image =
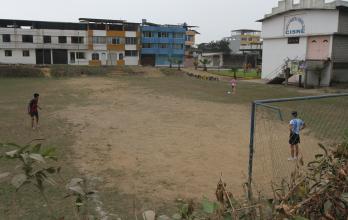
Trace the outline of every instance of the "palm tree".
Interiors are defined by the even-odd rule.
[[[181,60],[176,60],[176,62],[174,62],[178,65],[178,69],[180,72],[181,68],[181,64],[184,62]]]
[[[204,68],[204,69],[202,70],[207,72],[207,65],[211,63],[211,61],[205,58],[205,59],[199,61],[203,64]]]
[[[172,65],[175,61],[175,59],[171,57],[168,58],[169,63],[169,67],[172,68]]]
[[[196,71],[198,68],[198,64],[199,64],[197,60],[196,59],[193,63],[195,68]]]

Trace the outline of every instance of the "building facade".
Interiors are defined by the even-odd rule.
[[[292,74],[300,74],[304,75],[304,82],[308,85],[315,85],[328,86],[333,82],[348,82],[348,2],[342,1],[335,1],[327,3],[323,0],[302,0],[296,3],[291,0],[287,0],[278,2],[278,7],[272,8],[272,13],[268,14],[261,20],[262,24],[263,51],[262,74],[262,78],[267,79],[273,78],[280,74],[291,63],[299,63],[299,66],[292,68]]]
[[[141,65],[161,66],[165,66],[174,65],[179,62],[182,64],[184,63],[185,48],[186,34],[186,28],[182,25],[161,25],[150,23],[144,20],[141,27],[142,36],[141,39],[142,44],[141,55]]]
[[[117,20],[90,19],[82,18],[79,23],[56,22],[13,20],[0,19],[0,64],[60,64],[83,65],[113,65],[117,66],[130,65],[138,65],[140,53],[140,24]]]
[[[231,53],[235,54],[249,52],[258,52],[262,50],[261,31],[255,30],[245,29],[242,29],[238,30],[232,30],[231,32],[231,36],[229,37],[223,38],[229,42],[230,50],[231,48]]]
[[[193,67],[195,62],[199,63],[198,62],[198,59],[197,48],[195,47],[196,43],[196,35],[199,34],[201,34],[192,28],[199,28],[196,26],[187,26],[187,24],[183,24],[186,29],[185,49],[185,61],[184,63],[185,67]]]

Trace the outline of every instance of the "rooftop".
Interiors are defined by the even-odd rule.
[[[290,11],[303,10],[327,10],[344,9],[342,8],[348,9],[348,2],[346,1],[340,0],[336,0],[332,2],[326,3],[325,0],[301,0],[297,3],[294,2],[294,0],[280,0],[277,7],[272,8],[272,12],[268,14],[267,14],[261,19],[257,22],[261,22],[277,15],[283,14]]]

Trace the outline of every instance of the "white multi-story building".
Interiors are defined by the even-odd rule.
[[[79,23],[37,21],[15,20],[0,19],[0,64],[61,64],[84,65],[139,65],[140,35],[139,23],[130,23],[123,21],[95,19],[81,19]]]
[[[262,24],[263,52],[262,77],[268,79],[275,77],[282,71],[284,64],[293,60],[301,62],[304,74],[304,81],[309,85],[317,85],[318,81],[323,86],[327,86],[334,82],[348,82],[348,2],[344,1],[335,1],[327,3],[323,0],[301,0],[296,3],[292,0],[283,0],[278,2],[278,6],[272,9],[272,13],[268,14],[261,20]]]

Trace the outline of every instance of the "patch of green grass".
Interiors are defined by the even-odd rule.
[[[244,72],[243,70],[239,69],[236,73],[237,78],[254,79],[259,79],[260,77],[257,73],[257,71],[256,70],[252,70],[248,72]],[[219,70],[215,70],[213,71],[209,71],[210,73],[222,76],[234,77],[234,72],[231,70],[225,70],[217,71]]]

